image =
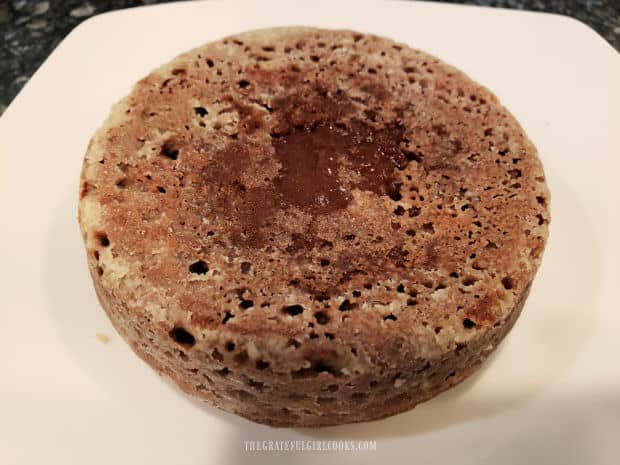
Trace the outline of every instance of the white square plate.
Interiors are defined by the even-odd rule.
[[[364,3],[308,1],[301,4],[191,2],[132,9],[97,16],[81,24],[55,50],[0,119],[0,306],[0,462],[4,464],[132,464],[312,463],[329,460],[341,463],[492,464],[619,464],[620,448],[620,306],[618,296],[620,207],[620,55],[591,30],[577,21],[552,15],[416,2]],[[352,29],[381,34],[425,50],[464,70],[474,79],[492,89],[520,121],[541,152],[552,195],[551,239],[527,306],[514,331],[480,373],[454,389],[411,411],[382,421],[316,430],[272,429],[202,406],[177,392],[137,358],[115,332],[100,309],[91,284],[76,217],[79,171],[88,140],[115,102],[154,67],[199,44],[247,29],[293,24]],[[376,439],[376,452],[319,452],[245,453],[243,441],[258,439]],[[94,335],[99,332],[111,337],[104,345]]]

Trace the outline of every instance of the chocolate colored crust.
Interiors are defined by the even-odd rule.
[[[540,261],[548,233],[549,195],[536,150],[512,115],[489,92],[456,69],[423,52],[381,37],[353,32],[300,28],[283,28],[249,32],[204,45],[174,59],[139,82],[95,134],[86,153],[81,180],[79,218],[93,280],[102,306],[121,335],[145,361],[192,395],[257,422],[280,426],[320,426],[372,420],[407,410],[464,379],[489,355],[516,321]]]

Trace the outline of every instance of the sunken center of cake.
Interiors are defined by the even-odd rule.
[[[401,146],[404,136],[404,129],[401,124],[391,122],[373,126],[351,115],[350,98],[344,92],[331,99],[317,91],[301,95],[289,95],[274,99],[274,104],[269,115],[271,131],[265,134],[270,140],[269,144],[253,146],[239,140],[231,142],[223,149],[211,154],[209,164],[203,172],[207,191],[205,196],[206,202],[229,226],[229,239],[234,246],[253,249],[263,249],[284,229],[289,229],[284,223],[300,223],[299,234],[304,238],[292,248],[313,250],[321,241],[316,232],[308,229],[309,224],[317,225],[323,221],[338,224],[336,217],[341,217],[353,208],[356,190],[393,198],[398,194],[400,184],[398,174],[409,162]],[[257,131],[264,130],[266,113],[246,107],[243,112],[244,121],[252,121]],[[307,222],[299,218],[299,214],[307,216]],[[337,236],[346,235],[348,229]]]
[[[293,205],[312,214],[324,214],[347,207],[352,199],[351,189],[357,188],[383,194],[389,191],[394,180],[393,171],[402,165],[405,159],[399,147],[402,130],[396,127],[375,131],[361,123],[355,123],[348,127],[340,123],[322,123],[312,127],[295,128],[290,133],[274,140],[275,155],[283,167],[274,182],[277,194],[281,196],[284,203]]]

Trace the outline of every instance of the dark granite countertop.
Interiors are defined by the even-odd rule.
[[[46,57],[67,34],[83,20],[95,14],[111,10],[148,4],[164,3],[170,0],[0,0],[0,36],[2,40],[0,47],[0,115]],[[449,3],[460,3],[558,13],[576,18],[591,26],[610,42],[616,49],[620,50],[620,0],[474,0],[456,1],[448,0]]]

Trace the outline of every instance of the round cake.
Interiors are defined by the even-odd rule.
[[[491,93],[458,70],[425,53],[381,37],[354,32],[303,28],[277,28],[244,33],[201,46],[174,59],[137,83],[129,95],[118,104],[88,145],[81,177],[79,219],[98,299],[118,332],[147,363],[186,392],[225,410],[261,423],[278,426],[324,426],[377,419],[407,410],[469,377],[494,350],[518,318],[541,258],[548,232],[549,195],[538,153],[516,120]]]

